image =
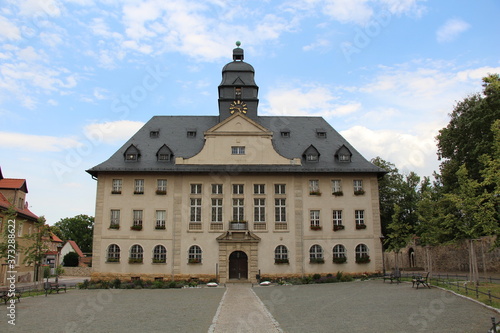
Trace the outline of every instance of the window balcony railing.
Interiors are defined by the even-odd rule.
[[[230,221],[229,224],[229,230],[248,230],[248,225],[247,221]]]

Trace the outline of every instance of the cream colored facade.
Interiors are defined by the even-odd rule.
[[[243,61],[243,49],[233,49],[233,61],[223,67],[219,95],[219,116],[155,116],[106,161],[87,171],[97,180],[97,190],[93,253],[93,279],[216,279],[221,282],[236,279],[257,282],[257,275],[272,277],[299,277],[316,273],[325,274],[341,271],[355,273],[382,271],[381,229],[379,213],[378,178],[385,172],[367,161],[337,132],[321,117],[258,116],[258,87],[255,82],[253,67]]]
[[[245,173],[245,166],[253,163],[264,164],[286,163],[300,167],[300,159],[287,159],[277,154],[272,147],[270,135],[264,131],[257,131],[255,122],[239,114],[226,119],[222,125],[205,133],[206,143],[201,152],[192,158],[183,159],[183,163],[199,164],[222,163],[242,166],[240,174],[208,173],[104,173],[99,175],[98,182],[94,242],[93,277],[97,279],[120,277],[124,279],[135,277],[146,279],[162,278],[166,279],[215,278],[222,282],[229,280],[229,256],[237,250],[247,255],[247,273],[243,278],[255,282],[257,273],[268,276],[300,276],[317,273],[335,273],[339,271],[356,273],[381,271],[382,267],[381,255],[378,183],[377,174],[347,173],[331,174],[271,173],[261,174]],[[223,156],[220,160],[209,158],[219,151],[228,151],[234,145],[252,147],[252,154]],[[243,199],[243,220],[247,222],[232,228],[234,204],[232,199]],[[370,263],[355,263],[355,248],[361,244],[367,245]],[[143,263],[128,263],[129,253],[133,245],[140,245],[143,250]],[[335,245],[343,245],[346,251],[347,263],[338,264],[333,262],[333,249]],[[222,222],[212,222],[212,199],[222,199]],[[324,263],[310,263],[310,250],[313,245],[322,246]],[[275,249],[281,245],[287,247],[289,264],[275,263]],[[264,199],[265,222],[255,222],[255,199]],[[153,249],[158,245],[163,245],[167,251],[165,263],[153,263]],[[189,250],[194,244],[202,248],[201,263],[189,263]],[[108,250],[111,243],[120,247],[120,262],[108,262]],[[202,199],[198,203],[201,216],[200,222],[191,222],[192,199]],[[276,199],[284,199],[285,219],[276,223]],[[165,211],[166,229],[155,230],[157,211]],[[142,211],[142,230],[132,230],[134,211]],[[343,230],[334,231],[333,210],[341,211]],[[311,211],[318,211],[321,230],[311,230]],[[110,228],[112,210],[119,211],[119,229]],[[356,229],[355,211],[362,211],[365,229]],[[333,195],[333,181],[340,181],[343,196]],[[320,194],[310,194],[310,181],[318,181]],[[166,194],[157,194],[158,180],[166,182]],[[363,186],[364,194],[354,195],[354,181]],[[137,179],[144,186],[143,194],[134,194]],[[213,193],[212,185],[222,185],[222,194]],[[121,183],[120,192],[113,188],[113,181]],[[284,193],[276,194],[276,185],[283,191],[284,184]]]

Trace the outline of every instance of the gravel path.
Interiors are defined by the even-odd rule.
[[[209,328],[225,289],[221,288],[193,288],[191,289],[179,289],[107,290],[70,290],[65,294],[55,294],[22,299],[20,303],[16,303],[16,326],[12,326],[7,323],[7,307],[0,303],[0,332],[48,332],[52,333],[61,332],[70,333],[97,332],[167,332],[206,333]]]
[[[358,282],[315,285],[255,287],[248,285],[231,285],[215,288],[119,290],[70,290],[66,293],[24,298],[16,306],[16,326],[9,325],[7,315],[8,307],[0,303],[0,332],[35,332],[40,333],[126,332],[247,333],[283,332],[290,333],[395,332],[486,333],[490,326],[491,316],[500,319],[500,313],[436,288],[416,290],[406,283],[392,284],[376,280]],[[264,309],[263,302],[271,315]]]
[[[286,333],[358,332],[451,332],[456,333],[475,332],[486,333],[491,325],[491,316],[500,319],[500,312],[491,310],[473,302],[436,288],[428,289],[421,288],[417,290],[406,283],[396,284],[384,283],[381,280],[315,285],[264,287],[254,287],[255,291]]]

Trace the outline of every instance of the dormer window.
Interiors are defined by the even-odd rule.
[[[317,138],[326,138],[327,136],[327,134],[325,130],[323,129],[316,129],[316,134]]]
[[[158,138],[159,136],[159,130],[153,130],[155,131],[150,131],[150,138]]]
[[[235,100],[241,100],[242,94],[242,88],[240,87],[236,87],[235,90]]]
[[[282,130],[281,133],[280,132],[282,138],[290,138],[290,131],[288,130]]]
[[[351,158],[352,154],[348,148],[344,145],[342,145],[337,151],[335,154],[335,157],[339,160],[337,161],[345,163],[347,162],[351,162]]]
[[[314,163],[319,161],[320,154],[318,150],[312,145],[311,145],[304,151],[303,156],[307,163],[308,162]]]
[[[196,130],[188,130],[187,133],[187,137],[190,138],[195,138],[196,136],[196,132],[197,134]]]
[[[126,150],[124,154],[126,162],[135,162],[139,160],[140,154],[139,150],[134,146],[136,145],[131,144]]]
[[[162,162],[168,162],[172,160],[173,154],[172,152],[166,144],[164,144],[158,151],[156,155],[157,157],[157,161]]]

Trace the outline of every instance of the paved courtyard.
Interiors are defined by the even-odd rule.
[[[232,285],[216,288],[137,290],[70,290],[66,293],[26,298],[16,305],[16,326],[8,325],[7,306],[0,304],[0,332],[187,332],[191,333],[284,332],[292,333],[349,332],[476,332],[487,333],[492,316],[500,320],[500,313],[436,288],[415,290],[410,284],[391,284],[376,280],[345,283],[293,286],[252,287],[248,285]]]

